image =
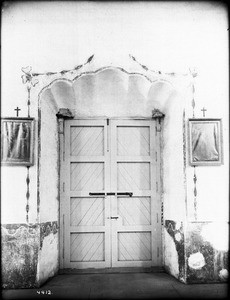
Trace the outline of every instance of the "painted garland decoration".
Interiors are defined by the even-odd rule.
[[[184,76],[188,76],[189,73],[180,73],[176,72],[178,73],[172,72],[163,72],[159,70],[154,70],[150,69],[146,66],[139,62],[133,55],[129,54],[129,57],[135,62],[142,67],[145,71],[149,71],[159,75],[163,74],[171,76],[179,75]],[[190,72],[191,74],[191,71]],[[195,75],[195,72],[194,73]]]
[[[31,167],[27,166],[27,175],[26,180],[27,188],[26,197],[27,201],[26,208],[26,222],[29,223],[29,215],[28,217],[29,209],[29,204],[30,192],[29,187],[30,181],[29,172],[29,168]]]
[[[196,221],[197,219],[197,189],[196,185],[197,179],[195,165],[194,168],[194,174],[193,178],[194,184],[194,215]]]
[[[21,69],[24,74],[21,76],[23,84],[26,84],[27,90],[27,96],[28,94],[27,100],[28,114],[28,118],[30,118],[30,103],[31,105],[30,96],[31,88],[36,86],[35,85],[38,83],[38,80],[34,78],[33,77],[31,73],[32,68],[28,66],[28,67],[23,68]],[[29,223],[29,207],[30,189],[30,172],[29,174],[30,168],[31,167],[27,166],[27,170],[26,183],[27,187],[26,198],[26,222]]]
[[[196,221],[197,219],[197,188],[196,184],[197,180],[196,170],[196,166],[194,166],[194,173],[193,177],[194,187],[193,191],[194,193],[194,217]],[[190,72],[193,78],[192,85],[192,102],[193,114],[193,118],[195,118],[195,77],[197,76],[197,72],[194,70],[190,70]]]
[[[26,84],[28,95],[27,103],[28,111],[28,119],[30,116],[30,106],[31,102],[30,99],[30,95],[31,87],[35,87],[35,86],[38,82],[38,80],[34,78],[32,74],[31,75],[32,68],[29,66],[26,67],[21,69],[24,74],[21,76],[23,84]]]

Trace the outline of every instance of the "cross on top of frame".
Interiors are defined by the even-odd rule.
[[[18,118],[19,112],[20,110],[22,110],[17,107],[18,108],[14,109],[16,111],[16,115]]]
[[[200,110],[203,112],[203,117],[205,117],[205,112],[208,110],[203,107],[204,108]]]

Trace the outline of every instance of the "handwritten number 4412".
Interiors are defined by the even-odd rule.
[[[39,290],[38,289],[37,294],[41,295],[39,294],[46,295],[50,295],[53,293],[49,290]]]

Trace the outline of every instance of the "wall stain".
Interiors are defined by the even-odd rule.
[[[43,242],[45,237],[51,234],[51,233],[56,234],[58,233],[58,221],[54,221],[52,222],[46,222],[41,224],[40,229],[40,249],[42,248]]]
[[[179,277],[178,279],[187,283],[205,283],[226,282],[228,279],[228,251],[216,249],[211,242],[203,238],[202,234],[202,230],[207,228],[209,225],[214,230],[218,223],[212,222],[191,222],[187,224],[186,231],[186,239],[185,236],[182,221],[180,227],[177,222],[170,220],[165,220],[165,227],[170,236],[172,237],[175,244],[178,255],[179,273]],[[216,230],[213,234],[214,235],[222,234]],[[223,239],[228,238],[223,235]]]
[[[187,283],[200,283],[219,282],[223,282],[227,280],[228,274],[228,252],[226,251],[215,249],[213,245],[208,241],[203,238],[201,233],[203,228],[210,225],[211,222],[194,222],[188,224],[188,228],[186,236],[186,257],[187,279]],[[201,268],[195,268],[189,264],[189,259],[192,255],[199,253],[203,255],[205,263]],[[213,232],[213,235],[218,234],[218,232]],[[197,261],[197,265],[199,265],[199,261]],[[213,221],[211,224],[216,224]]]
[[[35,224],[36,225],[18,224],[10,224],[1,226],[2,236],[2,287],[10,289],[19,288],[33,288],[38,286],[36,280],[39,244],[39,226]]]
[[[40,283],[37,280],[37,275],[38,255],[43,243],[44,238],[50,234],[58,234],[58,224],[57,220],[52,222],[47,222],[39,224],[26,224],[22,223],[18,224],[1,224],[2,248],[2,287],[5,289],[32,288],[40,287]]]

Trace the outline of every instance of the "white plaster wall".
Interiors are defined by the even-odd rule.
[[[26,223],[26,213],[27,197],[26,199],[27,187],[26,181],[27,175],[27,167],[9,167],[5,166],[1,168],[1,223],[3,224]],[[29,211],[28,215],[29,217],[29,223],[35,223],[37,219],[37,187],[36,183],[37,173],[36,167],[31,167],[29,172],[30,176],[30,183],[29,190],[30,194],[29,203]]]
[[[172,275],[177,278],[179,277],[179,271],[178,254],[176,248],[175,243],[173,239],[169,234],[165,228],[164,229],[164,259],[164,264],[167,268],[167,271]]]
[[[59,151],[58,128],[58,123],[56,115],[58,109],[54,102],[48,96],[48,100],[46,101],[41,100],[41,120],[40,143],[41,147],[40,151],[39,166],[39,195],[40,205],[39,209],[40,215],[40,222],[43,223],[43,222],[58,221],[59,203]],[[49,89],[44,92],[49,94]]]
[[[172,2],[157,3],[153,2],[100,3],[94,2],[28,2],[8,3],[3,7],[2,33],[2,116],[15,116],[14,108],[19,105],[22,110],[20,116],[26,116],[26,90],[21,81],[21,68],[31,64],[34,72],[59,71],[65,69],[70,69],[86,61],[89,56],[95,54],[94,66],[121,65],[126,62],[129,52],[133,55],[143,64],[154,70],[181,72],[187,72],[189,67],[196,67],[198,74],[196,81],[196,103],[195,112],[197,118],[202,116],[201,109],[204,105],[208,110],[207,117],[223,117],[224,141],[224,166],[197,168],[197,178],[199,215],[201,219],[214,217],[220,219],[227,219],[228,211],[228,141],[229,137],[228,120],[228,48],[227,13],[224,7],[217,3],[184,2],[180,3]],[[6,222],[21,222],[24,218],[25,197],[24,172],[23,168],[10,169],[6,168],[2,174],[2,196],[3,216]],[[189,210],[192,219],[193,196],[191,192],[193,188],[193,169],[187,166],[187,186]],[[176,166],[173,161],[169,169],[172,174]],[[191,107],[186,113],[186,117],[192,117]],[[14,190],[9,188],[13,182]]]
[[[37,281],[41,284],[43,284],[48,278],[53,276],[57,273],[58,269],[58,258],[59,260],[58,251],[58,247],[59,245],[58,238],[57,234],[55,234],[51,233],[50,235],[45,237],[43,241],[42,249],[39,251],[38,258],[37,279]]]

